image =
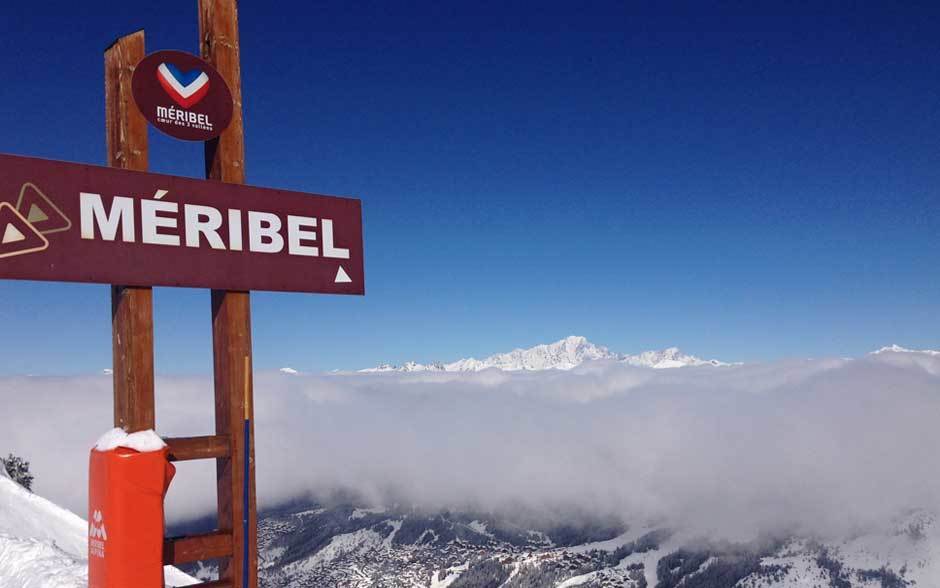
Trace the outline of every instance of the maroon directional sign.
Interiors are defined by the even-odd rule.
[[[262,290],[364,295],[364,274],[360,200],[310,194],[0,154],[0,278],[84,282],[147,286],[176,286],[239,290]]]

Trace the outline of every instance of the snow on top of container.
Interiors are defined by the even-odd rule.
[[[109,451],[119,447],[123,447],[135,450],[139,452],[150,452],[162,450],[166,445],[162,439],[152,430],[147,430],[129,434],[121,428],[114,428],[100,437],[95,445],[95,449],[99,451]]]

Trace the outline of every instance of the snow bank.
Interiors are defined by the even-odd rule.
[[[23,588],[75,588],[87,586],[87,571],[85,562],[66,553],[53,544],[33,539],[23,539],[0,533],[0,586]]]
[[[84,557],[87,550],[87,524],[82,518],[27,490],[8,478],[0,479],[0,533],[15,537],[33,539],[57,545],[60,549],[74,556]]]
[[[23,488],[7,477],[0,477],[0,588],[87,588],[87,545],[88,525],[81,517]],[[195,584],[197,580],[168,565],[165,569],[165,578],[168,586],[184,586]]]
[[[120,428],[114,428],[107,432],[99,438],[94,448],[99,451],[109,451],[119,447],[123,447],[135,450],[139,452],[150,452],[162,450],[166,445],[160,437],[152,430],[141,431],[129,434]]]

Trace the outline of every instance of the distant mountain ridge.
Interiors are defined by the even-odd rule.
[[[553,343],[537,345],[527,349],[516,349],[507,353],[494,354],[484,359],[467,358],[448,363],[437,362],[428,364],[409,362],[402,365],[383,364],[377,367],[360,370],[361,373],[400,372],[474,372],[492,368],[508,371],[537,371],[554,369],[569,370],[589,361],[601,360],[618,361],[629,365],[657,369],[693,366],[726,366],[731,364],[716,360],[706,360],[683,353],[676,347],[655,351],[647,351],[634,355],[612,352],[606,347],[594,344],[582,336],[570,336]]]
[[[922,354],[932,356],[940,355],[940,351],[928,349],[919,350],[909,349],[893,343],[892,345],[883,347],[875,351],[871,352],[871,355],[878,355],[888,353],[897,353]]]

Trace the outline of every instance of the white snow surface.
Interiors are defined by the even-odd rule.
[[[115,428],[110,430],[101,436],[96,443],[95,449],[99,451],[109,451],[121,447],[132,449],[142,453],[162,450],[166,445],[160,437],[152,430],[141,431],[129,434],[121,428]]]
[[[475,372],[493,368],[506,371],[571,370],[586,362],[598,360],[619,361],[633,366],[659,369],[692,366],[725,366],[730,364],[715,360],[705,360],[683,353],[676,346],[658,351],[647,351],[634,355],[616,353],[603,346],[594,344],[582,336],[570,336],[553,343],[537,345],[527,349],[516,349],[510,352],[496,354],[481,360],[473,358],[462,359],[454,362],[425,364],[408,362],[400,366],[385,364],[377,367],[359,370],[364,373],[387,372],[423,372],[428,371],[451,372]]]
[[[854,537],[825,544],[830,555],[842,563],[845,575],[855,580],[852,585],[878,588],[883,584],[875,580],[864,582],[857,578],[856,573],[860,570],[876,570],[884,568],[895,573],[902,572],[908,586],[921,587],[931,587],[940,586],[940,563],[935,556],[940,548],[940,541],[934,515],[921,510],[916,510],[896,521],[897,527],[893,529],[871,529],[860,532]],[[778,555],[762,558],[762,564],[784,566],[787,570],[772,586],[776,588],[801,588],[830,585],[830,573],[817,564],[815,550],[807,549],[806,540],[794,540],[783,548]],[[766,588],[767,584],[760,580],[742,582],[738,588]]]
[[[363,518],[368,515],[373,514],[381,514],[387,511],[383,508],[356,508],[350,516],[349,518],[353,520]]]
[[[329,544],[307,558],[293,562],[284,567],[284,571],[293,572],[315,569],[328,564],[338,558],[351,553],[365,553],[384,545],[384,538],[378,533],[370,529],[362,529],[351,533],[337,535],[331,538]]]
[[[0,588],[87,588],[87,545],[88,525],[82,518],[23,488],[6,476],[0,476]],[[167,586],[187,586],[199,581],[168,565],[164,570]]]

